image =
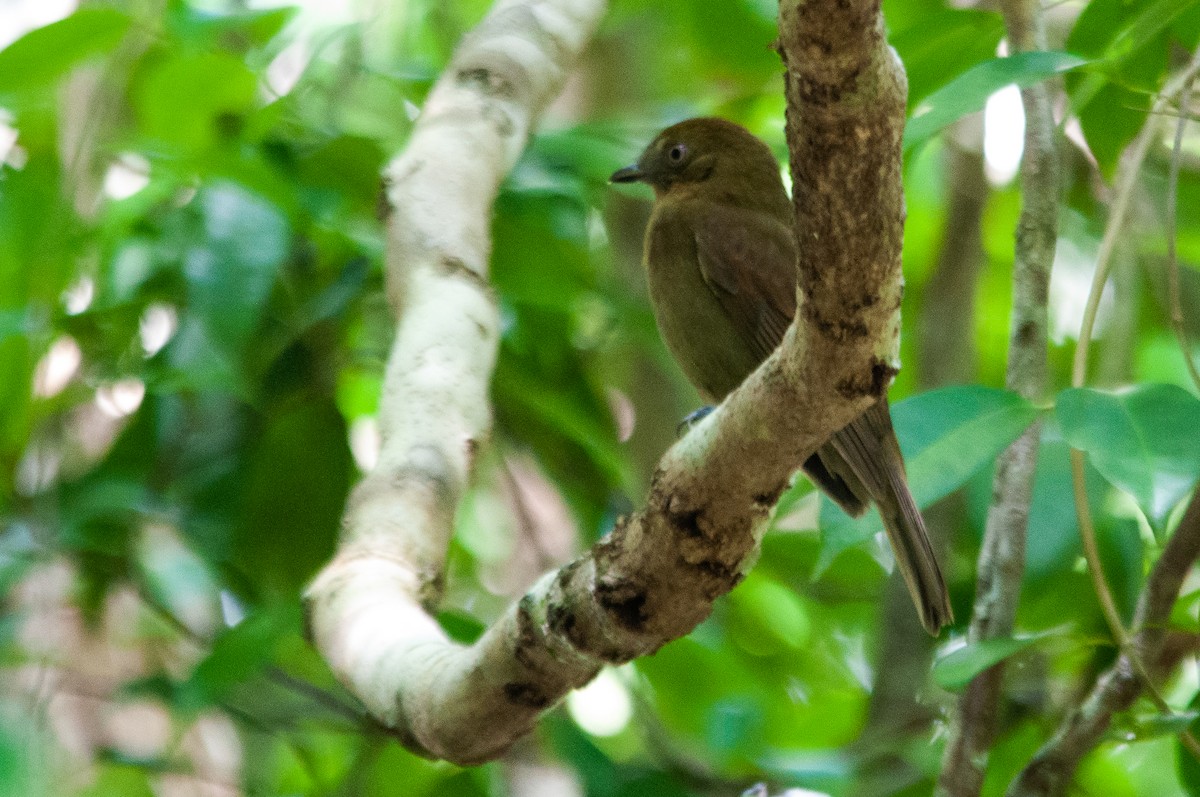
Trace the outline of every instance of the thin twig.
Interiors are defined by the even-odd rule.
[[[1166,224],[1168,295],[1171,323],[1180,346],[1182,356],[1194,384],[1200,389],[1200,374],[1191,354],[1185,329],[1181,298],[1179,265],[1177,255],[1177,196],[1183,136],[1189,119],[1187,111],[1190,101],[1194,78],[1185,81],[1179,97],[1180,112],[1176,128],[1169,168],[1166,201]],[[1199,49],[1196,57],[1200,57]]]
[[[1085,384],[1090,343],[1103,288],[1110,273],[1113,251],[1119,237],[1123,233],[1125,220],[1137,178],[1157,129],[1158,119],[1171,99],[1179,94],[1200,72],[1200,49],[1198,49],[1184,71],[1169,82],[1152,107],[1148,120],[1124,159],[1119,169],[1108,223],[1097,254],[1096,269],[1081,325],[1080,336],[1073,362],[1072,385],[1079,388]]]

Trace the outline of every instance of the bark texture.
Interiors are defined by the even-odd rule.
[[[439,594],[454,510],[470,474],[473,455],[489,434],[487,386],[497,347],[497,308],[486,280],[489,213],[500,180],[514,162],[535,119],[598,20],[604,4],[579,0],[501,0],[460,50],[431,95],[406,151],[390,166],[389,294],[400,321],[381,400],[382,451],[379,465],[350,496],[340,550],[307,592],[315,642],[343,682],[414,751],[468,765],[497,757],[532,727],[540,713],[607,664],[629,661],[689,632],[710,613],[713,601],[736,585],[753,562],[770,511],[800,462],[884,392],[894,372],[899,330],[901,229],[900,142],[905,103],[903,70],[884,40],[878,3],[783,3],[780,48],[789,66],[789,132],[793,163],[821,162],[794,170],[803,237],[801,279],[813,296],[775,353],[713,413],[663,455],[642,511],[624,519],[584,556],[541,579],[470,647],[449,642],[429,613]]]

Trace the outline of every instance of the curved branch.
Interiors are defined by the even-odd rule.
[[[533,121],[602,11],[598,0],[501,0],[462,47],[431,96],[407,150],[392,167],[389,291],[400,319],[381,403],[383,446],[379,466],[355,490],[348,505],[341,548],[308,590],[312,636],[340,679],[413,750],[467,765],[496,757],[533,726],[540,712],[592,677],[601,666],[642,656],[689,631],[710,613],[713,601],[736,585],[753,560],[770,511],[792,473],[818,446],[877,399],[890,381],[898,342],[901,238],[900,139],[905,105],[903,71],[883,39],[879,3],[820,0],[796,15],[797,3],[784,3],[782,47],[793,87],[837,84],[837,96],[789,97],[813,123],[790,130],[793,153],[820,148],[827,162],[814,171],[797,170],[796,193],[820,205],[820,225],[808,224],[803,278],[813,297],[774,354],[714,412],[664,455],[655,473],[645,509],[627,518],[580,559],[543,578],[471,647],[450,643],[428,611],[438,596],[454,508],[465,487],[473,452],[488,433],[487,381],[496,352],[496,306],[485,281],[490,205],[501,177],[514,161]],[[815,53],[805,46],[829,28],[848,33],[835,49]]]
[[[387,167],[390,217],[387,252],[388,296],[399,322],[380,401],[381,454],[378,465],[351,493],[343,520],[343,538],[336,557],[318,575],[306,593],[312,638],[335,672],[381,722],[397,731],[415,751],[465,761],[498,755],[512,740],[501,722],[495,738],[486,720],[498,704],[466,699],[446,675],[472,668],[427,611],[439,599],[454,511],[466,485],[476,451],[490,432],[489,382],[498,346],[499,312],[487,279],[491,208],[501,182],[519,157],[542,108],[557,94],[569,68],[590,37],[605,10],[604,0],[498,0],[484,20],[466,37],[427,100],[404,152]],[[568,685],[583,683],[589,675],[566,667]]]

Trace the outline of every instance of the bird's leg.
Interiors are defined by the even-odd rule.
[[[715,407],[710,405],[706,405],[699,408],[683,418],[677,427],[677,435],[682,436],[713,411]]]

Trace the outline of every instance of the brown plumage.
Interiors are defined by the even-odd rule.
[[[778,163],[767,146],[743,128],[725,120],[700,117],[664,129],[644,151],[635,165],[618,171],[610,178],[615,182],[645,181],[654,189],[656,200],[645,238],[644,257],[651,299],[660,331],[683,371],[707,401],[720,402],[778,346],[795,312],[796,254],[791,205],[782,183]],[[878,507],[897,562],[925,628],[933,635],[953,620],[948,595],[921,516],[910,493],[885,397],[836,435],[803,465],[814,482],[851,515],[860,516],[873,501]]]

